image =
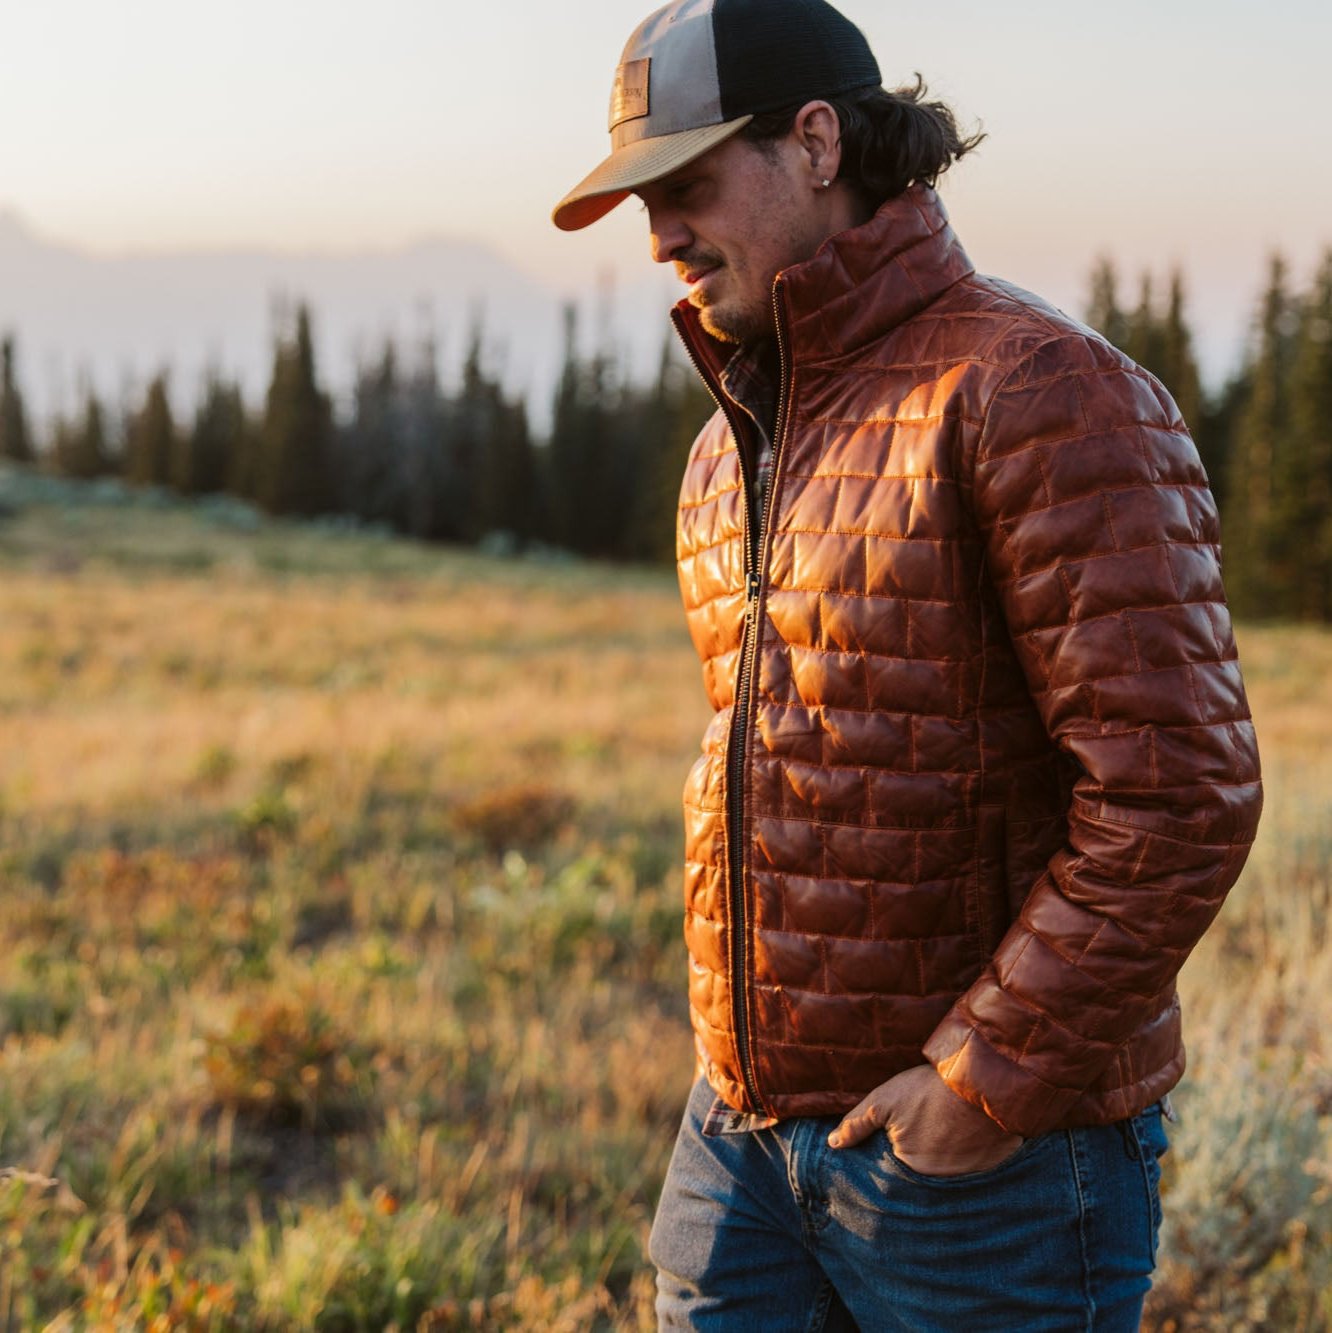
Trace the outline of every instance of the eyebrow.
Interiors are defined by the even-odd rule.
[[[667,193],[709,178],[706,171],[691,169],[694,164],[687,164],[671,176],[646,183],[639,187],[630,190],[629,194],[646,204],[644,190],[660,190]]]

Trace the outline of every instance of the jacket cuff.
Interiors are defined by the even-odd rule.
[[[978,1029],[951,1011],[940,1023],[923,1047],[923,1053],[952,1091],[981,1110],[1007,1132],[1031,1139],[1056,1128],[1079,1098],[1078,1090],[1054,1087],[994,1048]]]

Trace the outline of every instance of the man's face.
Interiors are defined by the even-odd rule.
[[[772,288],[777,272],[812,256],[827,234],[826,214],[809,182],[808,164],[793,144],[782,139],[760,148],[736,135],[671,175],[636,190],[648,214],[654,260],[674,263],[707,332],[726,342],[748,343],[773,334]]]

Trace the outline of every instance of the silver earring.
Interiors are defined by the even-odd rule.
[[[824,178],[821,182],[822,188],[826,189],[831,187],[831,180]]]

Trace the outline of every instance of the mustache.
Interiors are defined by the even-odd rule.
[[[701,251],[685,251],[677,254],[674,258],[674,262],[678,275],[683,279],[684,275],[690,272],[706,269],[720,267],[723,261],[719,255]]]

